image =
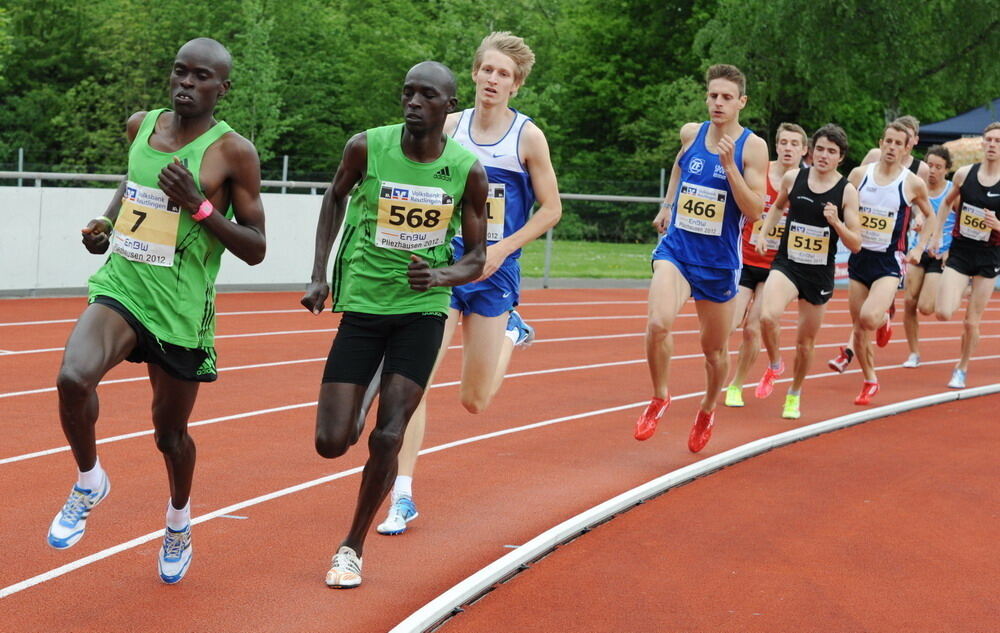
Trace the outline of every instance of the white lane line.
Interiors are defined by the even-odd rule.
[[[273,331],[236,334],[217,335],[215,339],[256,338],[260,337],[331,333],[337,332],[338,328],[316,329]],[[615,315],[613,316],[574,317],[528,319],[531,323],[619,320],[646,319],[648,315]],[[0,352],[0,356],[14,356],[65,351],[63,347],[19,350]],[[921,322],[921,326],[954,325],[962,323],[957,320],[945,321],[928,320]],[[796,323],[797,313],[793,310],[788,310],[782,316],[782,322],[789,324]],[[848,324],[824,324],[824,329],[852,327]],[[1000,320],[982,320],[980,325],[987,325],[1000,324]],[[698,329],[673,332],[678,335],[683,334],[699,333]],[[678,315],[678,318],[698,316],[692,313]],[[542,342],[565,339],[537,339],[536,342]],[[827,311],[827,313],[846,313],[849,311]],[[901,322],[896,322],[894,326],[900,326]]]
[[[165,531],[161,529],[135,538],[0,589],[0,599],[4,598],[39,584],[52,580],[75,570],[162,537]],[[570,421],[647,406],[648,400],[585,412],[479,435],[421,450],[417,455],[425,455],[494,438],[545,427]],[[359,466],[230,505],[192,519],[192,524],[199,524],[253,506],[361,472],[363,467]],[[673,396],[673,400],[681,400],[702,396],[704,392],[700,391]],[[833,372],[806,376],[810,379],[841,375]],[[999,355],[972,358],[972,360],[1000,359]],[[949,359],[924,364],[953,363],[958,359]],[[775,382],[791,382],[789,377]],[[879,369],[898,369],[899,365]]]

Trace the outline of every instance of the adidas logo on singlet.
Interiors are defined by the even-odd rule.
[[[451,181],[451,175],[449,167],[445,166],[434,174],[434,178],[437,179]]]

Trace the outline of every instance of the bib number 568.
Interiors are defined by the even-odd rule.
[[[423,209],[415,207],[408,209],[406,207],[394,205],[390,207],[390,213],[389,224],[395,226],[401,226],[404,224],[411,228],[432,228],[438,225],[440,221],[440,211],[436,209]]]

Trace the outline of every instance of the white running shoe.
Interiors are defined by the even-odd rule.
[[[361,574],[362,560],[352,548],[342,545],[333,557],[331,569],[327,572],[325,582],[330,588],[351,588],[359,586],[362,581]]]
[[[164,539],[158,558],[158,568],[161,580],[167,584],[174,584],[182,580],[187,571],[193,555],[193,550],[191,524],[189,523],[184,529],[176,531],[166,527]]]
[[[415,506],[410,496],[402,495],[391,504],[386,521],[380,524],[376,528],[377,532],[384,535],[396,535],[401,534],[407,530],[407,524],[411,521],[419,516]]]
[[[85,532],[87,519],[90,513],[110,492],[110,480],[105,472],[102,481],[97,491],[82,488],[74,485],[63,507],[57,514],[51,523],[47,538],[48,545],[56,549],[66,549],[77,543],[83,536]]]
[[[920,364],[920,357],[917,353],[912,353],[908,356],[907,360],[902,363],[902,367],[907,368],[917,368]]]
[[[951,379],[947,385],[949,388],[956,389],[964,389],[966,386],[966,371],[961,370],[956,368],[953,372]]]

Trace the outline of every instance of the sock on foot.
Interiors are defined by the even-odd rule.
[[[404,476],[400,475],[396,477],[392,494],[392,500],[394,501],[403,496],[412,497],[412,486],[413,476]]]
[[[98,458],[95,462],[94,467],[88,471],[79,471],[77,484],[81,488],[93,491],[96,491],[103,481],[104,473],[103,469]]]
[[[166,525],[171,529],[177,531],[184,529],[190,522],[190,498],[183,509],[174,508],[172,499],[169,500],[166,515]]]

